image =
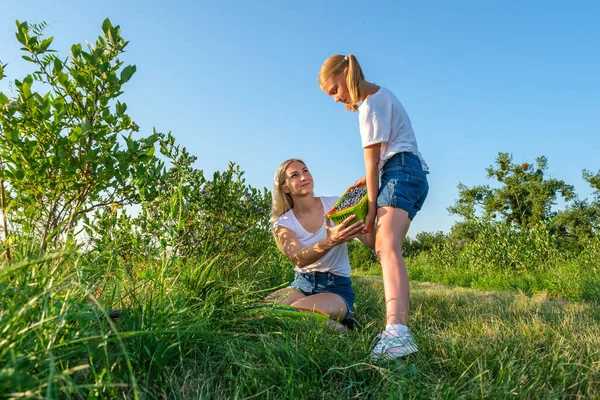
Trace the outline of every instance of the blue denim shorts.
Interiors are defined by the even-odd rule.
[[[385,206],[389,206],[406,210],[410,219],[413,220],[417,213],[423,205],[429,191],[429,187],[426,175],[417,156],[408,152],[403,152],[394,155],[386,161],[381,170],[380,175],[380,186],[377,201],[377,208]]]
[[[331,293],[336,294],[341,297],[346,304],[348,311],[345,320],[349,319],[353,314],[353,307],[355,300],[355,295],[352,288],[351,279],[348,277],[337,275],[327,272],[318,272],[302,273],[296,272],[294,281],[289,285],[293,288],[300,291],[306,296],[322,293]]]

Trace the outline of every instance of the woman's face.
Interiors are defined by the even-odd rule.
[[[285,181],[283,187],[284,191],[292,195],[304,195],[313,193],[313,179],[307,167],[302,162],[294,161],[288,165],[285,171]]]
[[[333,98],[337,102],[341,102],[345,104],[349,104],[350,100],[350,94],[346,82],[346,78],[345,74],[341,74],[332,77],[324,83],[322,89],[325,93]]]

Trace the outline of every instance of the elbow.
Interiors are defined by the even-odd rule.
[[[300,257],[299,253],[294,253],[296,254],[292,254],[289,258],[293,263],[295,265],[300,268],[303,268],[310,265],[312,263],[308,260],[304,259]]]
[[[311,264],[296,257],[292,260],[296,266],[300,267],[298,268],[303,268]]]

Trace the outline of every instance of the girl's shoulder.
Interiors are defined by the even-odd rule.
[[[394,94],[389,90],[383,86],[379,86],[379,90],[375,93],[371,95],[364,100],[359,107],[359,111],[368,112],[372,110],[376,110],[380,107],[390,103],[390,102],[394,102],[395,98]]]
[[[368,97],[359,107],[359,112],[360,116],[365,117],[373,113],[381,114],[383,112],[388,112],[394,108],[403,108],[402,104],[392,91],[382,86],[380,86],[379,90],[374,94]]]

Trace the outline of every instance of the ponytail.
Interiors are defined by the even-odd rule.
[[[358,111],[358,106],[361,100],[360,93],[360,84],[364,79],[364,75],[360,66],[355,56],[349,53],[347,57],[348,68],[348,72],[346,76],[346,82],[351,98],[351,104],[346,104],[346,108],[349,112],[351,110],[355,112]]]

